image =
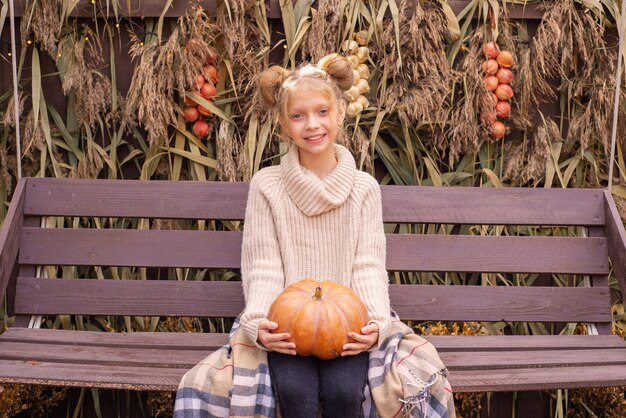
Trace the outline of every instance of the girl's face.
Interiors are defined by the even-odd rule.
[[[334,142],[338,133],[339,125],[343,123],[345,115],[345,104],[341,101],[336,100],[331,91],[328,96],[320,92],[305,88],[293,90],[288,98],[286,113],[283,120],[282,125],[285,132],[299,149],[300,156],[305,158],[317,155],[330,156],[334,157]]]

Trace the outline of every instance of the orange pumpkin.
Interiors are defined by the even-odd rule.
[[[278,328],[273,333],[288,333],[292,336],[289,341],[295,343],[297,354],[304,356],[312,355],[322,359],[332,359],[339,356],[345,343],[354,341],[348,337],[348,332],[360,333],[361,328],[367,324],[368,316],[366,307],[351,289],[331,281],[320,282],[312,279],[304,279],[287,287],[277,298],[271,306],[268,315],[268,319],[278,324]]]

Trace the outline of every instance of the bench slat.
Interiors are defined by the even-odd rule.
[[[24,211],[26,215],[125,217],[179,219],[210,219],[239,220],[244,218],[248,189],[248,183],[211,182],[173,181],[103,180],[65,179],[61,182],[51,178],[28,179],[26,201]]]
[[[40,265],[124,266],[159,267],[240,268],[242,232],[221,231],[126,230],[102,229],[85,229],[23,228],[21,237],[23,244],[19,258],[21,264]],[[455,235],[394,235],[387,235],[387,269],[393,271],[418,271],[522,273],[609,274],[606,238],[554,237],[463,236]]]
[[[186,370],[179,368],[159,368],[103,365],[93,364],[71,364],[40,362],[35,361],[27,362],[16,360],[0,360],[0,383],[34,384],[73,387],[84,387],[127,390],[175,391]]]
[[[423,336],[437,347],[438,352],[449,351],[482,351],[486,352],[493,351],[521,351],[533,349],[538,350],[552,349],[557,350],[574,350],[600,348],[608,349],[617,348],[626,348],[626,341],[615,335],[501,335],[495,336],[491,335],[475,336]]]
[[[0,360],[1,383],[11,383],[55,385],[74,387],[94,387],[112,389],[175,391],[186,370],[175,368],[153,368],[145,367],[86,365],[72,364],[70,368],[65,364],[43,363],[33,363],[9,360]],[[514,391],[548,389],[614,386],[626,386],[626,373],[623,368],[612,366],[596,366],[590,368],[582,367],[544,368],[540,372],[536,369],[468,370],[451,372],[449,379],[454,392]]]
[[[0,336],[0,342],[19,342],[33,344],[59,344],[89,346],[146,348],[175,349],[180,351],[205,349],[214,350],[226,344],[228,339],[228,334],[222,333],[158,332],[143,332],[121,333],[23,328],[10,328]],[[479,351],[483,352],[496,351],[555,350],[569,350],[626,348],[626,341],[615,335],[543,335],[532,336],[522,335],[440,336],[422,336],[436,346],[439,352],[448,351]]]
[[[43,362],[77,364],[94,364],[116,366],[150,367],[157,368],[161,367],[190,369],[211,353],[211,349],[192,350],[164,349],[160,347],[151,348],[94,346],[55,344],[34,344],[15,342],[7,342],[0,340],[1,359],[6,360],[39,361]],[[475,351],[471,352],[451,351],[441,351],[440,355],[447,368],[453,372],[459,370],[478,370],[528,368],[565,367],[612,365],[626,367],[626,348],[603,349],[557,350],[528,350],[511,352],[505,351]]]
[[[70,386],[144,390],[175,390],[186,369],[199,361],[211,348],[189,350],[185,345],[191,335],[196,340],[207,338],[208,334],[164,333],[138,333],[130,335],[83,331],[39,330],[34,329],[11,329],[0,337],[3,356],[0,360],[0,383],[32,383]],[[625,385],[626,381],[626,356],[623,341],[619,343],[607,336],[495,336],[473,337],[451,336],[429,336],[429,340],[437,347],[450,371],[450,380],[455,391],[500,391]],[[117,348],[120,340],[127,342],[129,337],[136,343],[158,342],[162,344],[149,350],[140,345]],[[609,343],[604,349],[577,349],[576,344],[586,347],[584,340],[597,345],[600,339]],[[467,352],[464,348],[484,347],[479,351]],[[18,360],[5,358],[7,352],[22,359]],[[508,348],[512,342],[519,351],[509,352]],[[538,349],[534,341],[543,341],[545,347]],[[456,351],[445,351],[446,347],[456,347]],[[112,346],[103,343],[107,340],[115,341]],[[493,352],[495,344],[501,351]],[[571,366],[555,368],[556,364]],[[10,342],[18,338],[21,342]],[[624,348],[614,348],[619,344]],[[225,334],[217,334],[224,338]]]
[[[95,364],[115,366],[131,366],[161,368],[160,367],[190,369],[213,351],[207,348],[200,350],[186,350],[155,348],[119,347],[46,344],[35,344],[15,342],[5,342],[0,338],[0,345],[1,359],[6,360],[39,361],[44,362],[78,364]]]
[[[458,392],[512,391],[516,391],[570,388],[582,388],[616,386],[626,386],[626,367],[608,366],[551,368],[541,369],[541,372],[534,368],[517,369],[457,371],[451,374],[449,379],[454,390]]]
[[[88,346],[147,348],[186,350],[214,350],[226,344],[228,340],[228,334],[224,333],[162,332],[143,332],[117,333],[88,331],[23,328],[10,328],[0,336],[0,342],[17,342],[33,344],[58,344]]]
[[[235,317],[244,309],[244,300],[240,282],[122,280],[20,278],[17,283],[16,314],[66,314],[176,316],[212,316]],[[509,287],[402,285],[390,285],[391,305],[401,318],[406,320],[515,321],[576,322],[610,322],[609,288]]]
[[[523,225],[580,225],[587,226],[604,224],[604,210],[602,189],[546,189],[512,188],[458,187],[381,186],[384,214],[389,213],[385,218],[386,222],[419,223]]]
[[[113,389],[175,391],[186,370],[177,368],[159,368],[70,364],[72,365],[38,362],[28,362],[9,360],[0,360],[0,383],[11,383],[57,385],[73,387],[93,387]],[[610,366],[549,368],[539,369],[458,370],[450,373],[449,379],[454,392],[514,391],[548,389],[614,386],[626,386],[626,372],[623,367]]]
[[[244,219],[248,183],[200,182],[180,181],[93,180],[38,178],[28,180],[25,210],[26,215],[133,217],[184,219]],[[605,220],[602,189],[559,189],[499,188],[395,186],[381,186],[385,222],[422,223],[563,225],[603,225]]]
[[[452,371],[461,370],[486,370],[495,369],[528,368],[560,367],[610,365],[621,366],[626,374],[626,348],[609,350],[599,349],[573,350],[535,350],[510,352],[504,351],[473,352],[445,351],[440,353],[442,359],[447,368]]]

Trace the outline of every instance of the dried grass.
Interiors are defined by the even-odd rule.
[[[221,181],[235,181],[237,178],[237,158],[239,153],[233,138],[234,134],[234,130],[231,124],[225,121],[221,121],[220,124],[216,141],[217,149],[217,163],[218,179]]]
[[[174,410],[174,393],[170,392],[164,392],[149,391],[147,394],[146,406],[150,417],[172,417]]]
[[[35,385],[6,384],[0,387],[0,416],[5,417],[9,417],[28,411],[30,417],[39,418],[49,416],[49,411],[67,396],[67,388],[60,388]]]
[[[244,180],[249,180],[248,175],[251,162],[247,160],[247,154],[244,150],[243,139],[246,135],[253,112],[257,109],[255,100],[256,94],[256,81],[260,73],[266,68],[270,45],[261,27],[262,14],[258,7],[265,7],[264,3],[259,3],[252,0],[235,0],[230,2],[232,15],[228,14],[224,7],[219,7],[217,11],[216,23],[222,34],[221,41],[224,59],[230,61],[234,82],[231,86],[236,100],[233,104],[233,112],[244,117],[233,126],[221,120],[217,138],[217,169],[219,178],[227,181]],[[270,123],[270,113],[258,113],[259,124]]]
[[[63,91],[67,96],[72,91],[75,95],[74,109],[78,126],[86,125],[93,130],[99,120],[111,107],[111,83],[109,78],[99,71],[98,67],[104,64],[101,43],[95,33],[88,26],[83,26],[80,32],[75,25],[74,29],[61,38],[58,46],[61,57],[56,57],[58,66],[65,69],[62,86]]]
[[[567,414],[567,418],[586,418],[592,416],[591,413],[598,417],[609,418],[621,418],[626,416],[626,400],[624,396],[625,387],[610,387],[608,388],[596,388],[574,389],[569,392],[569,407]]]
[[[486,392],[469,392],[465,393],[453,393],[457,418],[480,418],[482,415],[482,403],[485,397],[488,396]]]
[[[238,113],[246,115],[245,119],[248,120],[252,106],[256,86],[255,81],[265,66],[264,58],[270,46],[256,22],[258,17],[257,3],[252,0],[232,0],[230,4],[232,15],[232,20],[224,8],[218,8],[216,19],[216,24],[220,29],[222,34],[223,56],[230,61],[235,83],[232,87],[237,98]]]
[[[448,157],[448,162],[451,167],[458,161],[461,155],[469,153],[476,153],[482,142],[490,140],[486,126],[480,123],[478,116],[482,113],[494,112],[491,93],[484,88],[481,64],[484,59],[481,50],[486,38],[487,28],[483,26],[476,29],[470,41],[470,45],[459,65],[462,74],[455,86],[454,105],[450,118],[451,123],[445,134],[441,136],[437,146],[442,150],[447,149]]]
[[[15,115],[14,96],[15,95],[11,95],[7,103],[8,103],[6,111],[0,114],[0,126],[14,129],[16,121]],[[19,91],[18,107],[18,111],[21,116],[23,114],[24,106],[26,99],[29,96],[22,91]]]
[[[77,166],[72,168],[68,176],[71,178],[82,178],[93,179],[97,178],[104,165],[104,163],[100,155],[95,148],[92,141],[87,141],[87,148],[84,153],[84,157],[79,162]]]
[[[547,9],[532,41],[530,48],[522,52],[518,74],[519,84],[518,107],[519,111],[531,118],[537,117],[537,109],[540,102],[555,99],[556,95],[553,87],[550,82],[561,73],[560,68],[560,61],[556,55],[558,48],[556,42],[561,39],[563,30],[555,16],[561,15],[567,2],[562,2]]]
[[[40,151],[46,146],[44,133],[39,119],[38,124],[35,124],[35,116],[33,111],[30,111],[25,119],[23,135],[21,136],[22,142],[22,158],[30,158],[34,159],[36,158],[33,154],[33,149]]]
[[[201,8],[190,8],[178,20],[178,24],[166,41],[162,43],[157,40],[146,41],[131,31],[131,45],[129,53],[133,60],[139,59],[139,64],[135,67],[130,88],[127,95],[125,115],[132,119],[134,114],[146,130],[149,143],[154,145],[160,140],[166,140],[169,125],[175,125],[182,110],[179,104],[186,90],[194,89],[197,74],[201,73],[208,57],[215,57],[215,50],[211,45],[219,32],[217,27],[209,22],[208,18]],[[132,120],[127,121],[132,125]]]
[[[326,55],[337,52],[337,45],[340,25],[342,18],[343,12],[340,8],[341,0],[321,0],[317,2],[317,9],[312,9],[312,21],[311,26],[302,43],[301,54],[312,62],[317,62]]]
[[[0,147],[0,179],[8,195],[10,195],[12,190],[12,177],[10,173],[15,173],[17,170],[17,165],[16,167],[17,159],[13,156],[9,157],[6,147]]]
[[[547,165],[551,154],[550,143],[554,143],[558,141],[562,141],[557,124],[553,120],[547,119],[545,125],[540,125],[529,143],[506,143],[504,152],[507,157],[503,171],[503,179],[510,181],[512,185],[517,186],[536,185],[545,179]]]
[[[372,157],[370,154],[370,140],[367,136],[362,127],[356,125],[346,128],[343,126],[338,130],[338,134],[336,139],[336,143],[345,146],[353,155],[357,164],[357,168],[361,170],[370,171],[372,166]]]
[[[616,54],[606,46],[603,23],[584,10],[573,0],[555,0],[545,4],[545,14],[534,38],[529,52],[523,58],[520,73],[522,79],[520,109],[532,119],[536,118],[539,103],[556,97],[555,90],[567,93],[572,105],[571,118],[566,142],[573,148],[577,147],[584,151],[593,143],[601,143],[607,150],[612,117],[614,81]],[[553,85],[559,77],[561,84],[555,89]]]
[[[24,6],[24,10],[29,11],[34,9],[31,19],[21,19],[20,31],[21,33],[21,44],[26,45],[29,38],[33,36],[36,43],[52,57],[56,60],[57,54],[57,42],[59,38],[61,27],[61,15],[63,2],[60,0],[48,0],[44,1],[28,0]]]
[[[398,47],[396,43],[396,36],[393,25],[388,25],[382,35],[381,45],[372,45],[371,50],[373,62],[381,62],[383,67],[388,69],[387,80],[388,88],[383,97],[379,97],[380,106],[390,112],[396,111],[404,115],[406,119],[414,123],[423,122],[434,125],[441,125],[449,119],[450,109],[449,97],[453,83],[459,76],[450,66],[445,55],[446,44],[445,35],[448,31],[446,18],[438,2],[426,2],[422,4],[403,0],[399,7],[399,27],[403,28],[400,33],[399,48],[402,52],[402,56],[398,57]]]

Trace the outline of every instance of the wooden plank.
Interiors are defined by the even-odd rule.
[[[18,278],[16,312],[24,314],[66,314],[176,316],[209,316],[234,317],[245,308],[240,282],[199,282],[119,280]],[[390,285],[391,306],[401,318],[407,320],[525,321],[566,322],[594,322],[611,321],[610,306],[604,303],[608,289],[594,288],[524,287],[443,286],[416,285]]]
[[[465,272],[508,273],[552,273],[575,274],[608,274],[607,245],[604,238],[480,236],[442,235],[387,235],[387,269],[393,271]]]
[[[117,333],[90,331],[84,331],[49,329],[21,328],[10,328],[0,336],[0,342],[19,342],[33,344],[56,344],[129,348],[157,348],[165,350],[173,349],[182,351],[189,350],[200,350],[205,349],[214,350],[228,343],[228,334],[224,333],[163,332],[143,332]]]
[[[104,180],[37,178],[28,186],[25,207],[25,212],[32,215],[124,217],[182,219],[244,219],[248,188],[248,183],[172,181]]]
[[[538,350],[573,350],[601,348],[605,349],[626,348],[626,341],[615,335],[606,336],[576,335],[510,335],[458,336],[447,336],[421,336],[433,344],[439,352],[452,351],[468,352],[473,351],[525,351],[533,349]]]
[[[610,350],[598,349],[562,350],[540,350],[518,351],[511,352],[507,351],[489,351],[485,352],[479,351],[468,352],[454,351],[444,351],[440,353],[443,362],[451,372],[459,370],[479,370],[529,368],[537,369],[563,367],[590,367],[612,365],[619,367],[626,372],[626,348],[615,348]],[[539,374],[543,370],[538,370]]]
[[[570,367],[542,369],[541,372],[531,368],[517,369],[456,371],[450,374],[450,381],[453,389],[457,392],[511,391],[598,387],[617,386],[626,386],[626,366],[597,366],[595,367]]]
[[[614,201],[609,191],[604,191],[604,196],[606,224],[606,233],[609,245],[608,248],[609,256],[622,294],[626,299],[626,231]]]
[[[207,347],[203,349],[191,350],[165,349],[161,347],[146,348],[142,347],[116,347],[92,345],[93,346],[60,344],[36,344],[20,342],[9,342],[2,339],[0,343],[0,358],[4,360],[15,360],[81,364],[93,364],[119,366],[127,365],[132,366],[152,367],[191,368],[213,351]],[[626,347],[609,349],[532,350],[524,351],[441,351],[440,355],[444,363],[450,371],[463,370],[481,370],[511,368],[534,368],[607,365],[626,366]]]
[[[157,368],[180,368],[188,370],[197,364],[213,351],[207,347],[203,349],[191,350],[164,349],[160,347],[151,348],[123,347],[111,347],[56,344],[37,344],[17,342],[7,342],[0,338],[0,359],[5,360],[37,361],[55,363],[82,364],[92,364],[116,366],[150,367]]]
[[[93,364],[89,365],[38,362],[32,361],[0,360],[0,383],[12,383],[75,387],[138,390],[175,391],[186,370],[179,368],[160,368],[98,365]]]
[[[198,316],[235,317],[242,312],[245,303],[240,282],[199,282],[123,280],[95,280],[19,278],[15,311],[19,313],[38,314],[61,314],[125,315],[168,316]]]
[[[111,347],[154,348],[182,350],[216,349],[226,344],[228,340],[228,334],[222,333],[158,332],[111,333],[107,332],[64,330],[24,328],[10,328],[0,336],[0,342],[22,342],[32,344],[58,344]],[[626,341],[615,335],[602,335],[598,336],[584,335],[527,335],[437,336],[427,335],[422,337],[431,342],[440,352],[447,351],[510,351],[545,350],[565,350],[626,348]]]
[[[129,348],[73,345],[17,343],[0,341],[1,360],[14,360],[56,363],[162,368],[175,368],[190,369],[210,354],[212,350],[207,348],[200,350],[185,350],[154,348]],[[626,368],[626,348],[621,349],[547,350],[515,351],[516,352],[501,351],[474,352],[446,351],[439,352],[443,362],[451,372],[462,370],[482,370],[528,368],[539,369],[561,367],[590,367],[610,365]]]
[[[471,224],[527,225],[604,225],[602,197],[602,189],[551,189],[511,188],[454,187],[386,186],[381,189],[386,222],[420,223]]]
[[[91,387],[115,389],[175,391],[185,371],[177,368],[119,367],[95,365],[62,364],[0,360],[0,383],[12,383],[57,385],[73,387]],[[580,367],[547,368],[540,371],[530,368],[516,369],[474,370],[458,370],[450,373],[449,377],[453,391],[458,392],[510,391],[589,387],[626,386],[626,372],[623,367],[609,366],[597,366],[592,368]]]
[[[163,2],[154,0],[132,0],[128,2],[120,2],[120,13],[124,16],[147,17],[159,17],[163,11]],[[543,12],[539,5],[535,4],[522,5],[520,4],[508,4],[510,19],[542,19]],[[71,17],[81,17],[86,18],[93,17],[94,13],[94,6],[90,0],[79,0],[77,6],[70,14]],[[188,2],[184,0],[173,0],[171,6],[165,13],[165,17],[178,17],[184,14],[187,6]],[[281,16],[279,4],[279,0],[267,0],[267,14],[269,19],[280,19]],[[468,4],[467,0],[449,0],[448,3],[456,15]],[[216,4],[215,0],[198,0],[198,3],[204,7],[211,15],[215,15],[216,9]],[[24,13],[25,0],[15,0],[16,16],[22,16]],[[113,17],[113,10],[111,9],[108,15]],[[385,16],[390,17],[390,13],[388,10]],[[314,1],[313,8],[317,7]],[[130,9],[126,6],[130,3]],[[100,13],[106,14],[106,10]]]
[[[20,246],[21,229],[23,224],[23,212],[25,201],[26,178],[21,178],[18,183],[15,190],[7,213],[0,229],[0,300],[4,298],[5,293],[10,281],[15,280],[15,265]]]
[[[142,230],[86,229],[60,229],[24,228],[22,232],[23,246],[19,259],[22,264],[47,265],[91,265],[114,266],[158,267],[227,268],[240,268],[242,233],[225,231],[202,231]]]
[[[97,180],[38,178],[29,180],[25,209],[25,213],[35,215],[133,217],[183,219],[244,219],[248,183],[200,182],[180,181]],[[443,187],[399,186],[381,186],[385,222],[419,223],[545,225],[604,225],[604,208],[602,191],[594,189],[559,189]]]
[[[523,286],[517,287],[495,286],[446,286],[392,285],[389,289],[392,307],[403,320],[482,321],[523,321],[552,322],[602,322],[611,320],[610,305],[605,302],[609,289],[595,288],[570,288]]]
[[[111,229],[63,229],[23,228],[21,239],[23,243],[19,258],[20,263],[38,265],[69,265],[163,267],[223,268],[240,268],[242,232],[224,231],[125,230]],[[609,274],[606,238],[473,236],[447,235],[387,235],[387,269],[393,271],[426,271],[517,273]]]

